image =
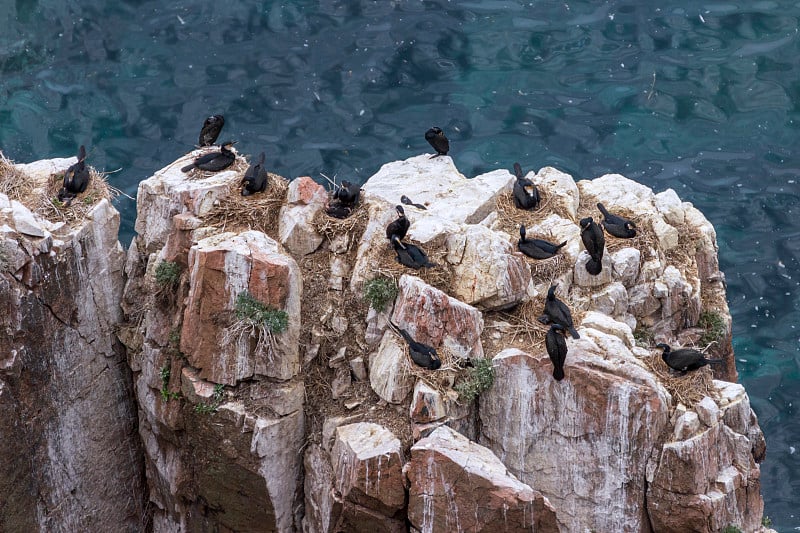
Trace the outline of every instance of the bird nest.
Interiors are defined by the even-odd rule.
[[[210,226],[226,231],[258,230],[266,234],[275,235],[277,231],[280,208],[285,204],[289,183],[284,177],[268,172],[268,184],[265,191],[248,196],[241,196],[241,180],[237,178],[229,183],[228,193],[218,200],[218,204],[214,208],[206,217],[205,222]],[[248,165],[244,163],[245,170]]]
[[[90,179],[86,190],[75,197],[68,205],[58,199],[58,193],[63,185],[63,173],[51,175],[45,183],[36,182],[0,152],[0,193],[6,194],[10,200],[17,200],[33,212],[49,221],[62,221],[73,227],[82,223],[95,205],[104,199],[111,201],[122,192],[107,183],[107,172],[100,172],[89,165]]]
[[[462,360],[449,349],[442,345],[437,350],[437,354],[441,362],[441,367],[436,370],[432,370],[421,367],[414,363],[410,356],[408,344],[401,338],[404,348],[404,363],[401,369],[401,373],[405,376],[411,375],[414,379],[422,381],[435,390],[443,397],[447,397],[447,392],[451,390],[456,376],[461,369],[458,363]]]
[[[515,244],[519,235],[519,228],[521,224],[525,224],[527,228],[531,228],[555,212],[553,198],[543,193],[540,188],[540,195],[541,201],[538,209],[533,211],[520,209],[515,206],[512,191],[506,191],[497,196],[496,203],[496,210],[498,217],[494,225],[494,229],[506,232],[511,235]]]
[[[329,216],[324,209],[317,211],[312,219],[311,224],[317,232],[324,236],[329,242],[333,240],[338,236],[349,235],[350,238],[347,244],[347,250],[350,251],[354,243],[358,243],[369,221],[369,210],[363,203],[359,203],[348,218],[342,219]]]
[[[641,359],[644,363],[671,395],[673,400],[673,408],[680,402],[688,408],[692,408],[706,396],[713,397],[715,389],[713,382],[713,374],[710,366],[704,366],[697,370],[688,372],[682,376],[673,373],[663,360],[660,353]]]
[[[652,228],[651,220],[622,207],[616,207],[609,209],[611,213],[632,221],[636,226],[637,235],[632,238],[621,238],[613,236],[604,230],[606,252],[612,253],[624,248],[634,248],[640,251],[643,258],[649,257],[650,250],[658,249],[658,240]],[[578,220],[591,216],[602,229],[603,214],[597,209],[594,197],[591,202],[582,196],[578,211]]]
[[[197,168],[193,168],[183,174],[187,179],[194,180],[200,180],[209,178],[221,172],[235,171],[239,176],[243,177],[250,165],[245,157],[237,153],[234,162],[228,167],[219,171],[208,171]],[[192,162],[198,157],[215,152],[219,152],[219,147],[215,146],[203,147],[199,153],[189,161],[184,161],[182,166],[185,166]],[[270,178],[276,175],[269,173]],[[236,183],[239,184],[241,180],[237,180]]]
[[[500,312],[498,315],[510,325],[507,331],[511,343],[524,346],[526,351],[537,351],[544,348],[544,339],[549,327],[538,320],[541,315],[544,308],[544,297],[538,297],[525,301],[509,312]]]
[[[418,277],[428,284],[448,294],[452,289],[452,283],[454,276],[451,265],[446,261],[447,250],[444,244],[436,246],[437,238],[424,245],[411,239],[404,241],[418,246],[427,254],[430,261],[436,264],[436,266],[417,269],[404,266],[395,259],[397,255],[389,241],[383,241],[379,246],[383,248],[373,255],[373,260],[370,264],[370,270],[376,274],[390,278],[397,281],[404,273]]]

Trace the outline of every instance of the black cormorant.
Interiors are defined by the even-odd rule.
[[[404,209],[401,205],[397,205],[396,210],[398,214],[398,218],[386,226],[386,237],[391,241],[393,236],[397,236],[401,240],[405,237],[410,226],[410,222],[406,217],[404,213]]]
[[[401,203],[405,205],[409,205],[421,210],[428,210],[425,206],[421,204],[415,203],[408,197],[406,195],[402,195],[400,199]]]
[[[597,207],[604,216],[602,223],[603,226],[608,233],[616,237],[623,238],[631,238],[635,237],[637,233],[633,222],[620,216],[608,212],[602,203],[598,203]]]
[[[343,180],[338,189],[334,192],[333,197],[334,199],[339,201],[342,205],[353,207],[357,204],[360,194],[361,189],[359,185],[351,183],[347,180]]]
[[[516,176],[516,180],[513,187],[513,197],[515,206],[520,209],[533,210],[539,208],[540,198],[539,191],[534,183],[530,180],[525,178],[519,163],[514,163],[514,171]]]
[[[688,371],[695,370],[709,364],[717,364],[724,363],[724,359],[708,359],[700,352],[696,350],[687,348],[683,348],[672,351],[669,345],[664,343],[660,343],[655,346],[663,350],[662,357],[663,361],[672,369],[679,372],[683,375]]]
[[[602,270],[602,260],[604,252],[605,241],[603,231],[593,220],[591,216],[580,220],[581,234],[582,241],[586,249],[590,256],[590,260],[586,264],[586,270],[593,275],[598,275]]]
[[[206,118],[202,127],[199,138],[199,145],[200,147],[213,145],[217,139],[224,125],[224,117],[221,115],[213,115]]]
[[[520,238],[518,242],[518,249],[524,254],[535,259],[547,259],[556,255],[561,248],[567,244],[567,240],[558,245],[554,244],[542,239],[526,239],[526,226],[520,225]]]
[[[252,163],[246,172],[242,181],[243,183],[243,187],[241,192],[242,196],[248,196],[255,193],[264,191],[266,189],[268,173],[264,167],[265,153],[263,151],[259,156],[258,163]]]
[[[80,145],[77,157],[78,161],[67,169],[63,178],[63,185],[57,195],[59,200],[63,202],[68,206],[77,194],[84,192],[88,185],[90,178],[90,173],[85,164],[86,154],[85,145]]]
[[[548,354],[554,367],[553,372],[553,376],[555,380],[559,381],[564,378],[564,365],[567,353],[567,348],[564,336],[565,330],[564,326],[560,324],[552,324],[545,337],[545,343]]]
[[[423,250],[412,244],[406,243],[402,243],[400,239],[394,234],[391,238],[392,244],[397,255],[396,260],[405,266],[415,269],[419,269],[425,267],[434,267],[438,265],[431,263]]]
[[[440,127],[433,127],[425,132],[425,138],[437,153],[430,158],[433,158],[442,155],[447,155],[449,150],[449,141]]]
[[[580,337],[574,326],[570,310],[564,303],[555,296],[556,285],[552,285],[548,291],[544,309],[544,313],[539,319],[542,323],[560,324],[568,329],[573,338],[578,339]]]
[[[441,368],[441,361],[435,349],[428,345],[415,341],[404,329],[398,328],[397,329],[409,346],[409,353],[415,364],[424,368],[435,370]]]
[[[192,164],[185,166],[180,170],[185,173],[195,168],[203,170],[216,172],[227,168],[233,164],[236,158],[236,154],[231,149],[232,145],[237,141],[227,141],[220,146],[220,151],[205,154],[197,157]]]

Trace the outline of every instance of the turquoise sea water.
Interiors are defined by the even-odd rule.
[[[616,171],[660,190],[671,187],[702,210],[717,228],[722,268],[727,275],[738,368],[767,438],[768,452],[761,471],[766,510],[779,532],[800,529],[800,390],[800,281],[798,208],[800,103],[800,1],[521,1],[365,0],[272,2],[179,0],[171,3],[147,0],[8,0],[0,3],[0,149],[17,162],[74,154],[79,144],[87,144],[93,166],[113,171],[110,182],[134,197],[138,182],[191,148],[206,114],[223,113],[227,120],[222,139],[235,138],[242,153],[266,152],[271,169],[288,177],[322,174],[364,181],[385,162],[429,151],[422,133],[433,124],[443,127],[451,140],[451,156],[467,176],[519,162],[528,170],[552,165],[582,179]],[[131,239],[135,208],[130,200],[120,199],[124,242]]]

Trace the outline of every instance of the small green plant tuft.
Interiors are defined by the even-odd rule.
[[[653,343],[655,338],[652,329],[646,326],[639,326],[634,330],[633,334],[636,344],[641,347],[646,348],[650,348]]]
[[[168,364],[161,368],[159,373],[162,384],[162,387],[160,391],[161,396],[164,401],[168,401],[173,399],[177,399],[180,397],[180,393],[169,392],[168,387],[171,374],[170,365]]]
[[[156,267],[155,276],[157,284],[164,288],[176,286],[180,276],[180,266],[175,262],[167,261],[163,261]]]
[[[210,403],[207,404],[202,402],[195,405],[194,408],[195,412],[199,414],[208,414],[216,412],[223,399],[224,391],[224,384],[215,384],[214,389]]]
[[[394,279],[386,277],[378,277],[367,281],[364,285],[364,299],[377,311],[382,312],[385,308],[387,304],[395,299],[398,293],[398,287]]]
[[[727,525],[722,531],[722,533],[743,533],[741,529],[738,526],[734,525]]]
[[[713,343],[722,339],[726,332],[726,325],[723,316],[717,311],[712,310],[702,312],[697,325],[704,330],[699,342],[703,346]]]
[[[269,307],[252,296],[249,292],[246,291],[239,294],[236,299],[235,306],[236,318],[255,327],[267,329],[272,334],[284,332],[288,327],[288,315],[285,311]]]
[[[466,379],[457,385],[455,389],[459,394],[459,399],[467,403],[471,402],[479,395],[492,386],[494,379],[494,372],[491,359],[487,358],[477,358],[472,360],[473,367],[469,368]]]
[[[766,527],[770,527],[773,525],[772,520],[766,515],[762,517],[762,526]]]

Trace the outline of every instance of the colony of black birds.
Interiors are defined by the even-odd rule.
[[[553,365],[553,378],[558,381],[563,379],[567,348],[564,336],[568,331],[574,339],[580,338],[567,305],[555,296],[556,285],[552,285],[548,291],[540,321],[551,325],[545,337],[545,346]],[[386,236],[394,250],[399,263],[413,269],[436,267],[421,248],[404,241],[411,225],[402,205],[396,205],[397,218],[386,226]],[[585,269],[593,276],[601,273],[605,242],[604,232],[591,216],[580,219],[581,239],[590,257]],[[77,156],[77,162],[69,167],[63,176],[63,184],[57,198],[68,206],[77,195],[85,191],[91,178],[86,163],[86,148],[81,144]],[[708,359],[699,351],[687,348],[672,350],[669,345],[662,343],[656,346],[663,350],[662,359],[673,371],[681,374],[698,369],[706,365],[724,363],[723,359]],[[192,163],[181,168],[184,173],[196,169],[214,172],[226,169],[234,163],[236,155],[232,148],[235,141],[226,141],[216,150],[197,156]],[[343,218],[350,216],[359,203],[361,188],[356,184],[343,180],[333,193],[331,202],[326,211],[329,216]],[[537,210],[541,203],[541,196],[535,183],[524,175],[520,164],[515,162],[513,166],[516,177],[513,188],[513,199],[515,207],[522,210]],[[526,237],[526,227],[522,223],[517,248],[526,256],[539,260],[553,258],[567,243],[554,244],[543,239]],[[435,348],[414,340],[407,331],[392,324],[408,344],[410,355],[415,364],[433,371],[442,366]],[[265,167],[265,153],[261,152],[242,177],[242,197],[262,192],[267,188],[268,173]],[[611,235],[618,238],[633,238],[637,235],[635,222],[608,211],[601,202],[596,205],[603,216],[602,227]],[[225,123],[223,115],[212,115],[205,119],[199,137],[199,147],[209,147],[214,145]],[[432,157],[449,154],[449,141],[440,127],[433,127],[425,132],[425,138],[436,152]],[[422,210],[428,209],[403,195],[400,199],[401,203]]]

